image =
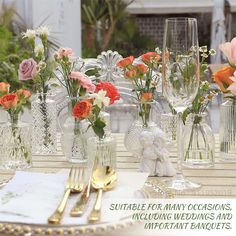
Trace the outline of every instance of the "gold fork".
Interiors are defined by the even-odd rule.
[[[66,207],[67,201],[71,193],[78,193],[82,191],[83,190],[84,180],[84,169],[80,169],[72,167],[69,173],[64,194],[62,199],[60,203],[55,211],[48,219],[48,223],[52,224],[56,224],[60,223],[61,220]]]

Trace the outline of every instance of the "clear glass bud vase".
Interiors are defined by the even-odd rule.
[[[183,127],[183,134],[182,138],[183,144],[183,157],[182,164],[188,167],[195,168],[210,167],[214,165],[215,149],[215,143],[213,131],[210,127],[206,122],[206,114],[193,114],[188,117],[186,123]]]
[[[89,136],[88,125],[85,121],[77,119],[75,119],[72,115],[72,111],[74,106],[78,100],[77,98],[67,98],[68,100],[68,112],[67,117],[64,123],[61,128],[62,128],[63,133],[62,138],[62,146],[66,157],[69,162],[76,163],[82,163],[87,162],[87,149],[86,151],[87,146],[86,141]]]
[[[142,146],[140,142],[140,134],[144,131],[148,131],[155,132],[155,131],[159,132],[159,129],[156,123],[152,121],[152,117],[153,107],[156,103],[155,102],[145,103],[141,103],[141,102],[137,104],[137,114],[135,122],[131,125],[125,134],[124,142],[125,148],[135,156],[140,157],[142,149]]]
[[[116,169],[116,142],[114,137],[110,135],[108,135],[100,139],[97,137],[92,137],[88,138],[87,142],[88,148],[88,170],[90,171],[97,166],[109,166],[115,169]]]
[[[18,120],[18,116],[16,117],[10,117],[9,121],[7,122],[0,123],[0,164],[2,168],[7,169],[20,170],[31,167],[31,125],[27,123],[24,123]]]
[[[31,107],[33,119],[32,142],[33,140],[32,146],[32,150],[33,154],[38,155],[45,155],[52,154],[56,153],[57,147],[57,115],[56,102],[50,98],[50,94],[46,93],[38,93],[36,99],[32,103]]]
[[[219,133],[220,145],[220,156],[222,161],[236,162],[236,100],[231,99],[224,102],[224,103],[220,105],[220,129]]]

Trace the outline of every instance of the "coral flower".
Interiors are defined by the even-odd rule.
[[[9,93],[11,94],[4,95],[4,96],[0,98],[0,104],[3,108],[7,110],[13,108],[15,108],[17,106],[18,98],[17,94],[15,93]]]
[[[134,60],[134,56],[131,56],[127,57],[123,59],[117,63],[117,66],[121,68],[124,68],[132,64]]]
[[[156,52],[148,52],[142,55],[141,56],[142,61],[147,64],[155,62],[157,62],[161,59],[160,54],[159,54]]]
[[[227,91],[227,87],[234,82],[232,80],[230,77],[233,76],[235,70],[233,69],[229,66],[225,66],[223,67],[215,73],[214,72],[213,78],[214,76],[214,80],[219,86],[222,91],[225,92]]]
[[[84,119],[88,117],[90,114],[92,110],[92,105],[89,101],[85,100],[84,100],[82,101],[81,101],[75,104],[74,109],[73,107],[72,115],[76,118],[80,119]]]
[[[9,84],[4,82],[0,82],[0,92],[7,93],[9,92],[10,85]]]

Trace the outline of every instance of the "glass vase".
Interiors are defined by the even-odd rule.
[[[36,155],[45,155],[52,154],[56,153],[57,147],[57,115],[56,102],[50,98],[50,94],[44,93],[39,93],[36,98],[32,103],[31,107],[33,120],[32,141],[32,153]]]
[[[87,140],[88,150],[88,170],[91,171],[98,166],[109,166],[115,169],[116,169],[116,143],[115,138],[110,135],[108,135],[101,139],[97,137],[91,137]]]
[[[63,125],[62,124],[62,129],[63,133],[61,143],[62,141],[62,146],[66,157],[69,162],[76,163],[83,163],[87,162],[87,149],[86,151],[87,146],[86,141],[89,136],[88,125],[85,121],[77,119],[75,119],[72,115],[72,111],[74,106],[79,99],[75,98],[67,98],[68,102],[68,112],[67,117]]]
[[[215,143],[213,131],[210,127],[206,122],[206,114],[194,114],[189,116],[186,122],[185,126],[183,126],[183,135],[182,139],[183,143],[183,157],[182,164],[187,167],[194,168],[212,167],[214,165],[215,147]]]
[[[142,149],[142,147],[140,141],[140,134],[144,131],[150,131],[152,132],[159,131],[159,129],[156,123],[152,121],[152,116],[153,108],[156,102],[144,103],[141,102],[137,104],[137,112],[136,119],[132,125],[129,128],[125,134],[124,143],[124,144],[126,148],[133,156],[140,157]]]
[[[226,161],[232,162],[236,162],[236,110],[236,101],[234,100],[228,100],[221,104],[220,107],[220,131],[219,129],[220,152],[221,160]]]
[[[7,169],[20,170],[28,168],[31,166],[31,126],[29,123],[25,123],[18,121],[18,118],[11,119],[7,122],[0,123],[0,164],[2,168]]]

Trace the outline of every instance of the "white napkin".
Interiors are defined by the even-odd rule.
[[[65,171],[54,174],[50,174],[29,172],[23,172],[17,171],[13,179],[0,191],[0,222],[16,222],[20,223],[43,224],[47,224],[47,218],[53,213],[60,201],[64,193],[65,185],[68,175],[68,171]],[[118,182],[116,188],[103,194],[103,205],[106,199],[113,199],[124,198],[128,199],[135,198],[135,192],[140,189],[141,189],[148,176],[148,173],[124,172],[117,172]],[[78,194],[72,195],[69,200],[62,224],[87,224],[87,217],[95,201],[96,193],[92,193],[89,202],[88,207],[83,217],[77,217],[73,218],[69,216],[69,212],[75,202],[79,196]],[[102,208],[102,221],[104,222],[111,221],[111,212],[107,211],[107,208]],[[118,220],[118,218],[113,217],[113,221]]]

